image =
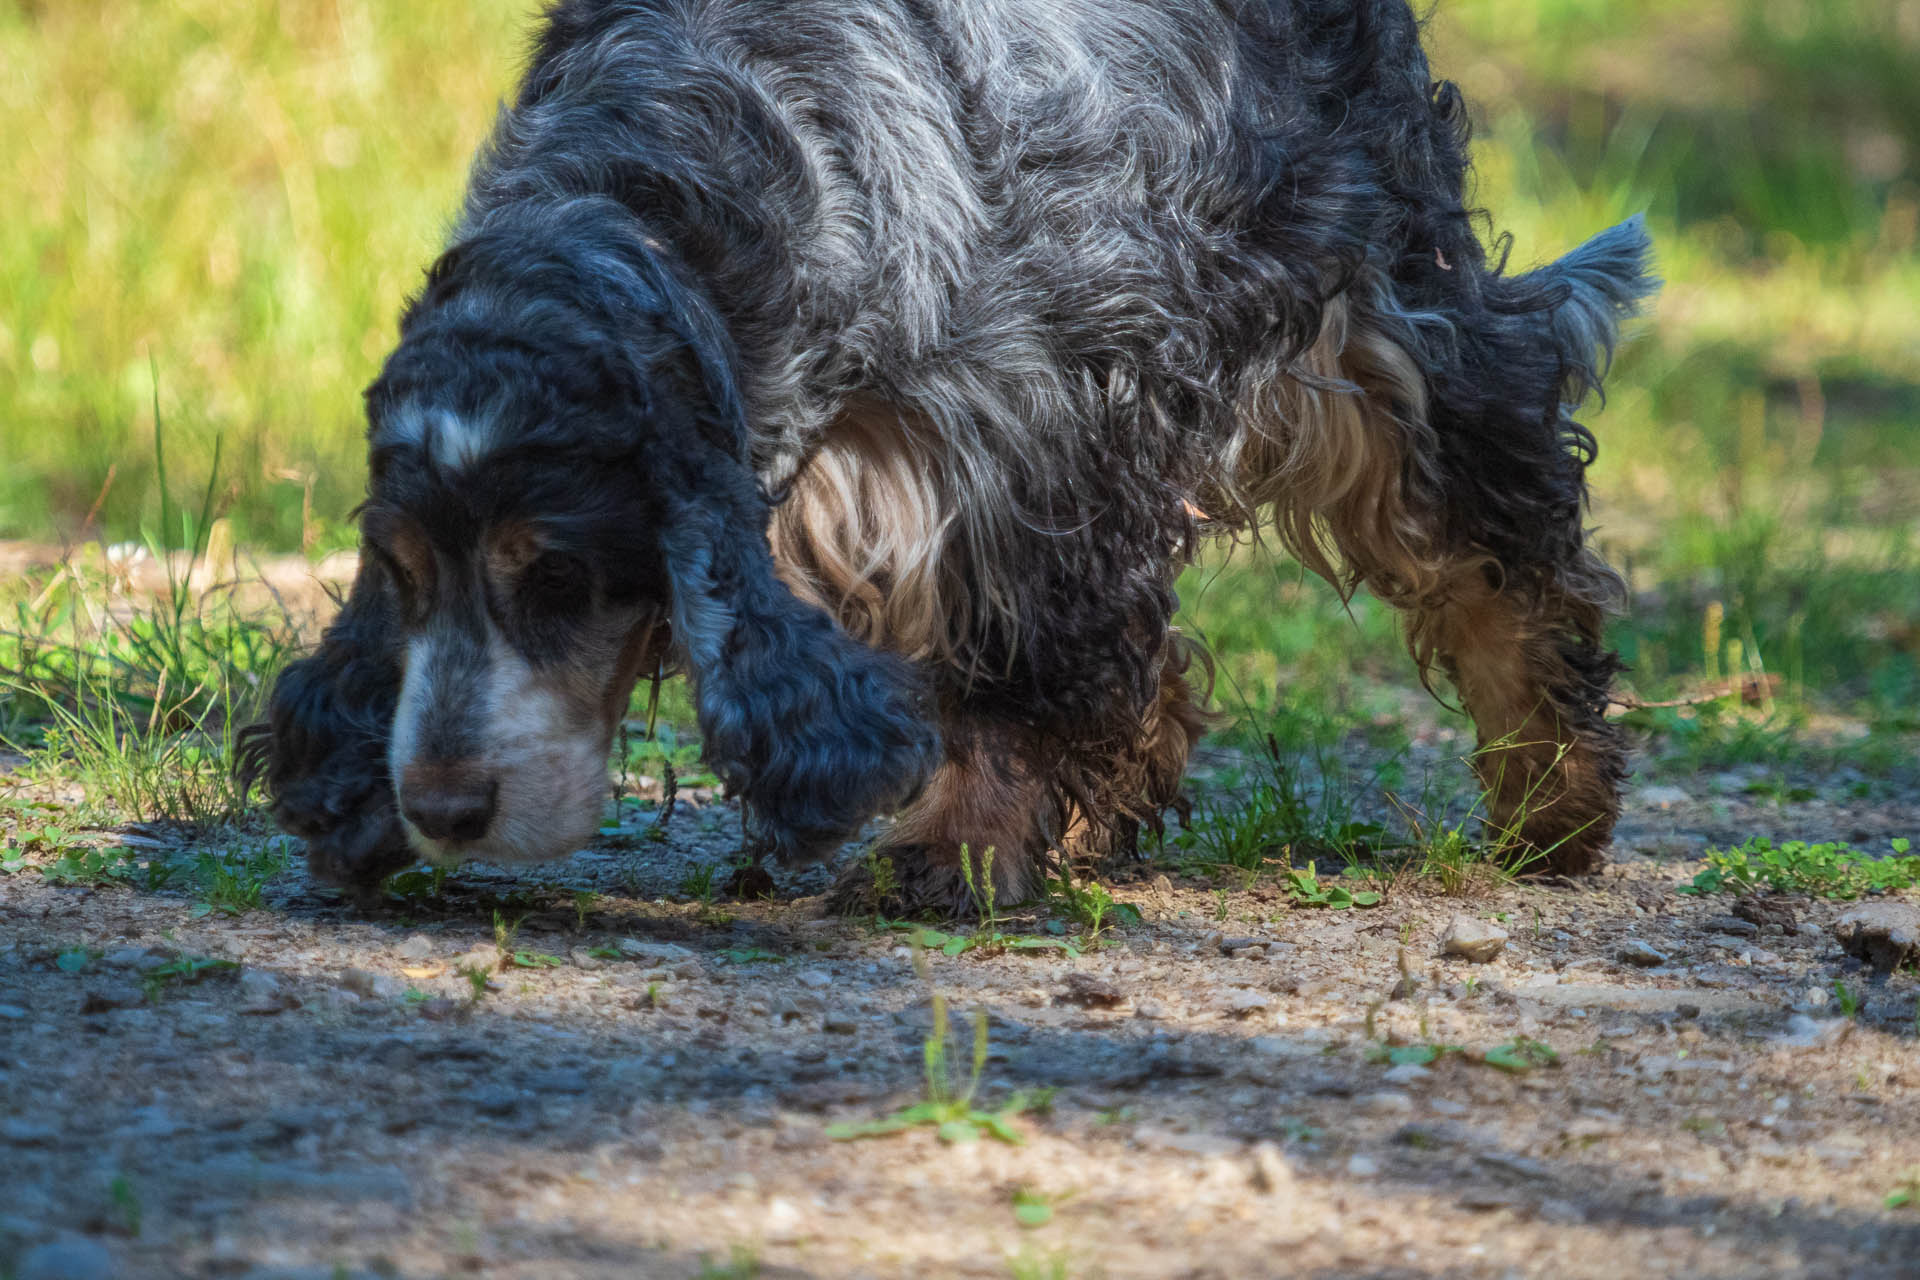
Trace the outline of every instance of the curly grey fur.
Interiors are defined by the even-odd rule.
[[[1620,319],[1649,291],[1642,229],[1624,224],[1558,263],[1518,276],[1485,250],[1464,201],[1467,132],[1457,93],[1431,77],[1405,0],[561,0],[542,22],[525,79],[478,159],[450,248],[404,322],[402,345],[371,395],[376,460],[420,451],[399,426],[412,401],[473,400],[483,381],[492,448],[546,447],[635,460],[633,518],[662,530],[647,551],[680,559],[674,589],[706,591],[713,556],[740,571],[704,612],[679,603],[685,648],[717,766],[748,792],[783,844],[806,844],[912,792],[938,757],[931,698],[970,717],[1014,724],[1065,762],[1055,784],[1088,806],[1100,803],[1089,777],[1124,752],[1162,685],[1175,570],[1201,533],[1195,497],[1237,487],[1228,471],[1254,430],[1290,432],[1311,451],[1319,421],[1249,424],[1249,398],[1275,379],[1364,405],[1353,461],[1392,502],[1349,507],[1282,475],[1271,509],[1209,514],[1241,526],[1272,519],[1310,541],[1325,524],[1354,576],[1394,596],[1395,567],[1370,568],[1368,539],[1394,539],[1410,563],[1491,563],[1512,590],[1570,604],[1568,689],[1550,695],[1586,707],[1611,672],[1586,609],[1608,588],[1580,528],[1592,438],[1570,410],[1600,378]],[[765,519],[855,402],[889,404],[937,443],[951,520],[939,553],[953,592],[944,650],[914,674],[841,635],[770,576]],[[1439,572],[1395,603],[1435,607]],[[680,474],[695,478],[688,494],[658,492]]]

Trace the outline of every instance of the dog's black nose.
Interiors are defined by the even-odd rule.
[[[434,840],[477,841],[486,835],[495,811],[498,788],[496,780],[479,778],[448,770],[418,770],[409,767],[402,779],[401,810],[408,821],[425,836]]]

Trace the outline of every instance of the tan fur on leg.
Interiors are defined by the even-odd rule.
[[[1579,875],[1599,869],[1618,813],[1617,787],[1622,771],[1622,747],[1617,730],[1564,704],[1567,690],[1579,688],[1581,677],[1571,669],[1561,647],[1571,611],[1593,610],[1589,625],[1598,626],[1597,610],[1558,599],[1530,603],[1489,586],[1483,571],[1462,575],[1457,593],[1446,605],[1415,619],[1414,640],[1449,675],[1475,722],[1480,746],[1474,764],[1488,792],[1488,826],[1499,840],[1538,851],[1550,871]]]

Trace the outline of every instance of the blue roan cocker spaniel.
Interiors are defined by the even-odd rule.
[[[1617,811],[1624,744],[1602,716],[1617,663],[1600,634],[1620,580],[1584,543],[1583,512],[1593,436],[1571,416],[1603,371],[1619,322],[1650,290],[1642,228],[1623,224],[1546,267],[1510,274],[1463,202],[1467,128],[1458,92],[1432,78],[1405,0],[563,0],[543,17],[524,81],[478,159],[451,241],[402,319],[399,344],[368,393],[370,476],[359,579],[317,651],[285,672],[253,751],[284,829],[305,837],[320,875],[365,886],[421,855],[525,861],[560,857],[591,839],[604,811],[608,744],[637,678],[668,662],[691,677],[707,759],[778,856],[816,857],[883,812],[905,808],[881,838],[893,908],[964,905],[960,851],[989,849],[1001,900],[1033,896],[1050,857],[1122,853],[1172,802],[1203,718],[1171,620],[1175,572],[1207,537],[1266,531],[1323,576],[1403,609],[1415,662],[1448,677],[1478,726],[1491,825],[1545,868],[1574,874],[1598,865]]]

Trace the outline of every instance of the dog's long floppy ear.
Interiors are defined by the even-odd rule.
[[[276,822],[284,831],[306,838],[310,870],[321,880],[368,890],[414,860],[400,824],[387,767],[387,747],[400,681],[397,631],[380,561],[365,553],[348,599],[314,653],[287,666],[274,685],[267,723],[243,730],[236,765],[244,780],[264,779]]]
[[[867,818],[912,799],[935,764],[940,748],[923,689],[910,664],[849,637],[827,614],[796,599],[777,578],[765,535],[769,509],[748,468],[713,448],[670,468],[678,485],[666,498],[661,542],[673,591],[672,625],[692,680],[708,763],[733,793],[743,796],[762,837],[786,858],[817,857],[851,835]]]

